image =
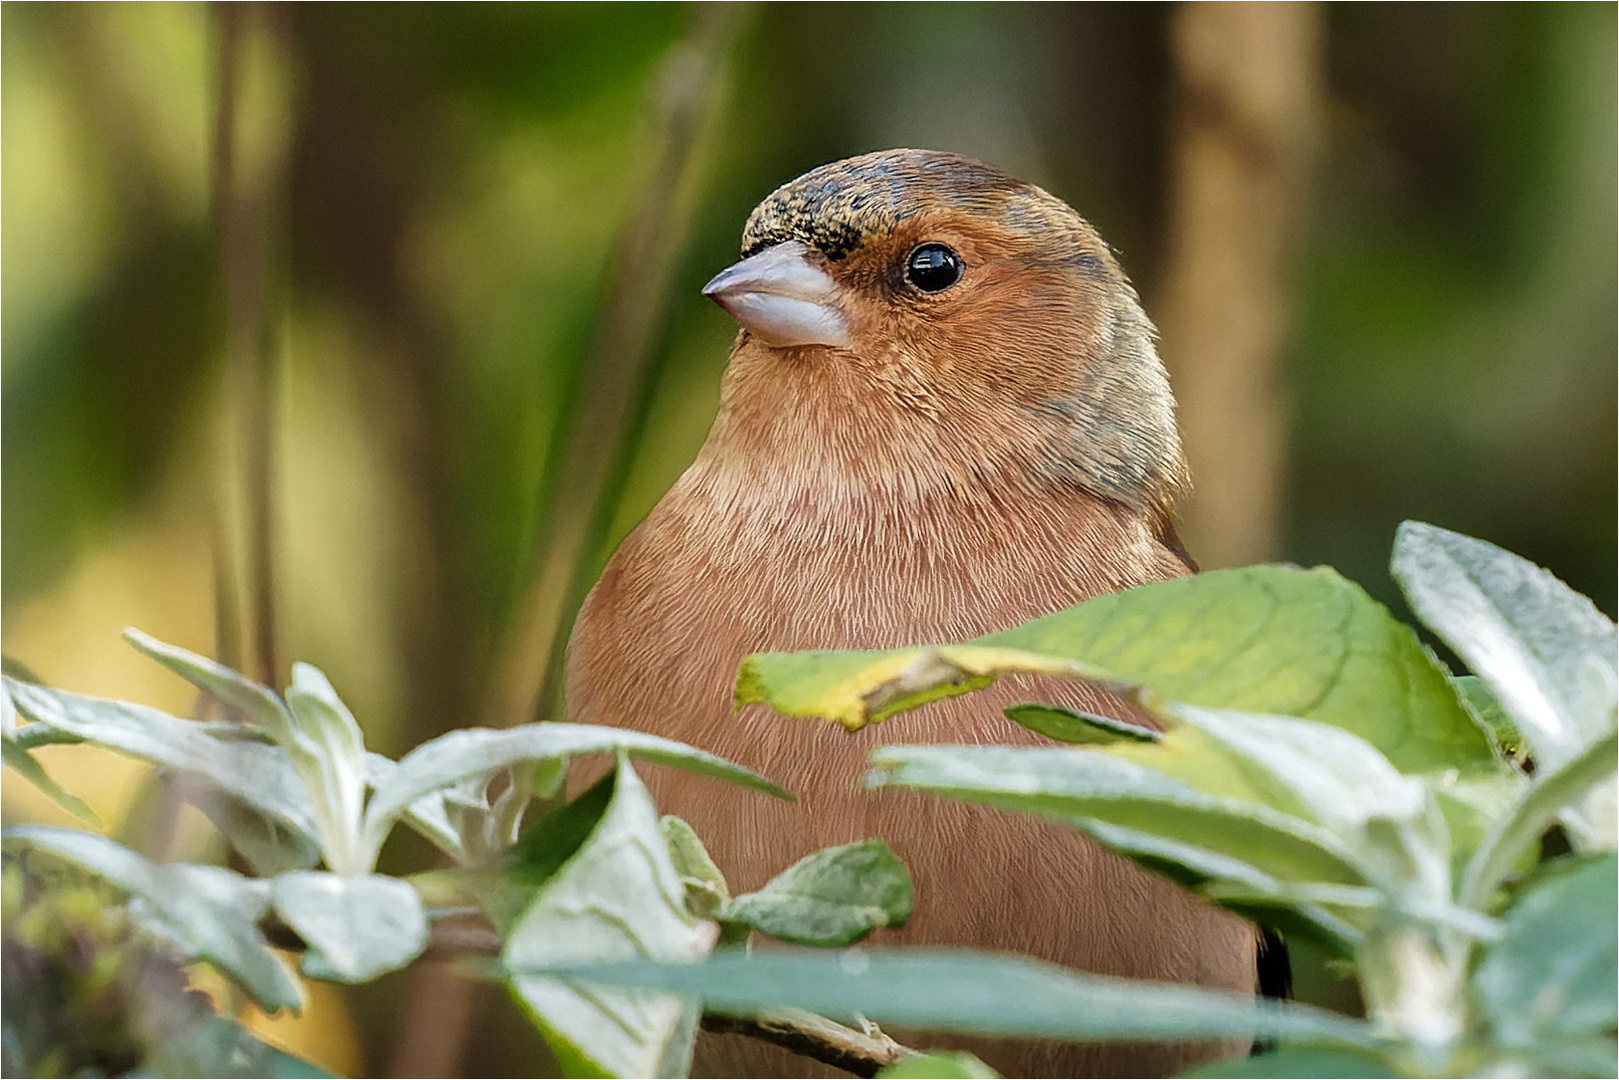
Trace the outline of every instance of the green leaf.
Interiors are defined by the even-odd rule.
[[[1470,862],[1459,891],[1462,904],[1482,910],[1530,844],[1535,844],[1560,814],[1599,784],[1613,780],[1619,755],[1619,737],[1610,733],[1555,770],[1541,770],[1513,807],[1496,821]]]
[[[132,627],[127,627],[123,635],[126,641],[138,651],[162,664],[194,685],[240,713],[245,722],[264,731],[277,743],[285,747],[297,741],[292,717],[279,696],[271,689],[249,680],[230,668],[188,650],[164,643]]]
[[[316,831],[307,796],[284,750],[254,742],[218,740],[191,723],[142,705],[91,697],[7,680],[6,685],[20,711],[38,721],[119,752],[169,769],[195,774],[199,781],[219,788],[276,820],[283,827],[312,837]]]
[[[903,927],[913,911],[913,893],[909,872],[884,841],[876,838],[814,852],[778,875],[757,892],[738,897],[723,907],[721,919],[745,924],[771,937],[797,944],[827,947],[849,945],[882,926]]]
[[[902,1060],[875,1073],[879,1080],[924,1080],[928,1078],[948,1078],[952,1080],[990,1080],[1000,1075],[971,1053],[958,1051],[932,1051]]]
[[[1160,733],[1146,727],[1097,715],[1044,704],[1020,703],[1002,710],[1007,717],[1027,728],[1054,740],[1072,744],[1106,745],[1121,741],[1154,742],[1160,738]]]
[[[1362,884],[1362,872],[1353,855],[1327,830],[1253,802],[1208,795],[1173,777],[1131,761],[1096,751],[975,746],[969,747],[889,745],[872,752],[871,759],[879,771],[868,778],[871,786],[919,788],[954,798],[1065,819],[1094,819],[1239,861],[1276,880]]]
[[[1419,813],[1425,802],[1425,789],[1419,781],[1401,775],[1373,745],[1336,726],[1288,717],[1172,705],[1161,710],[1164,716],[1206,735],[1208,751],[1223,756],[1270,807],[1323,826],[1342,837],[1353,837],[1370,818],[1407,818]],[[1165,757],[1155,748],[1131,748],[1130,759],[1150,766]],[[1195,784],[1198,763],[1175,774]]]
[[[361,830],[367,775],[367,757],[360,728],[323,673],[309,664],[293,664],[293,682],[285,697],[292,719],[287,749],[313,803],[322,850],[329,868],[340,876],[368,873],[374,863],[375,853],[365,850]]]
[[[657,1076],[686,1074],[698,1012],[678,997],[654,991],[606,987],[551,977],[541,973],[548,969],[641,958],[686,964],[706,956],[714,941],[715,927],[687,911],[683,885],[662,836],[657,815],[643,784],[621,757],[609,805],[586,841],[561,868],[549,876],[507,939],[502,959],[514,992],[539,1027],[568,1075]]]
[[[671,859],[685,887],[688,909],[699,918],[718,918],[722,908],[730,899],[728,886],[723,875],[690,825],[676,816],[666,815],[660,819],[660,829],[670,852]],[[745,941],[749,930],[722,926],[722,936]]]
[[[379,875],[343,876],[316,871],[282,875],[270,883],[276,912],[309,945],[301,965],[306,976],[356,984],[405,966],[426,948],[428,929],[426,915],[416,891],[404,880]]]
[[[1341,1048],[1287,1046],[1271,1052],[1200,1066],[1181,1074],[1183,1078],[1203,1080],[1224,1080],[1228,1078],[1294,1078],[1301,1077],[1324,1078],[1395,1078],[1402,1075],[1377,1055]]]
[[[275,692],[210,659],[157,640],[133,628],[126,628],[124,638],[137,650],[154,659],[240,713],[247,726],[268,736],[286,757],[301,791],[297,799],[305,820],[297,826],[317,839],[330,868],[343,873],[361,873],[370,869],[376,852],[367,853],[361,844],[359,826],[367,769],[359,729],[320,671],[306,664],[296,664],[289,698],[297,698],[298,705],[291,709]],[[274,811],[226,784],[219,785],[263,810]]]
[[[960,644],[867,652],[762,654],[745,658],[736,683],[737,705],[764,701],[783,714],[828,717],[853,729],[938,697],[979,689],[1006,672],[1029,672],[1148,688],[1165,698],[1203,707],[1301,717],[1338,726],[1370,742],[1404,774],[1444,768],[1490,772],[1497,764],[1489,739],[1462,707],[1441,669],[1411,632],[1356,586],[1327,568],[1305,571],[1279,565],[1206,573],[1109,594],[1002,633]]]
[[[1612,855],[1568,861],[1569,866],[1549,867],[1522,891],[1504,917],[1505,934],[1486,954],[1472,975],[1473,997],[1503,1043],[1519,1047],[1611,1032],[1619,1020],[1619,897],[1619,859]]]
[[[873,776],[873,785],[901,784],[967,800],[1061,817],[1155,868],[1177,867],[1203,896],[1234,907],[1297,905],[1311,922],[1343,939],[1342,919],[1358,930],[1391,909],[1471,934],[1493,935],[1493,922],[1452,904],[1447,825],[1421,781],[1399,775],[1369,744],[1335,727],[1293,719],[1179,707],[1159,712],[1181,724],[1156,745],[1122,744],[1101,751],[889,746],[872,753],[872,762],[892,769]],[[1173,753],[1187,736],[1198,737],[1198,754]],[[1164,761],[1174,773],[1153,768]]]
[[[1414,612],[1450,646],[1486,684],[1527,741],[1539,766],[1555,769],[1615,727],[1619,695],[1616,628],[1593,604],[1543,569],[1492,544],[1418,522],[1404,522],[1397,533],[1391,567]]]
[[[1219,904],[1293,937],[1309,938],[1334,955],[1351,959],[1362,935],[1358,929],[1316,904],[1300,899],[1283,883],[1240,860],[1168,838],[1091,819],[1074,819],[1068,823],[1086,832],[1104,846],[1172,879],[1191,891],[1210,897],[1218,893]]]
[[[576,854],[597,827],[611,802],[615,787],[616,771],[609,773],[577,798],[540,818],[514,848],[507,874],[514,882],[532,888],[542,886]]]
[[[988,687],[1001,672],[993,669],[975,673],[925,647],[887,650],[824,651],[754,654],[744,658],[739,668],[734,693],[735,707],[764,702],[785,715],[821,717],[839,722],[851,731],[935,700]],[[1069,666],[1059,665],[1064,674]]]
[[[1514,769],[1507,769],[1494,776],[1478,775],[1463,777],[1451,770],[1438,774],[1426,774],[1419,778],[1432,794],[1445,819],[1451,839],[1451,865],[1453,881],[1461,881],[1471,860],[1490,831],[1515,804],[1530,785],[1528,777]],[[1525,849],[1520,869],[1527,869],[1538,857],[1538,852],[1531,847]]]
[[[177,944],[187,961],[204,960],[241,984],[266,1011],[303,1008],[302,990],[281,961],[269,950],[256,924],[269,905],[269,890],[264,884],[216,867],[187,864],[155,864],[111,840],[93,833],[40,826],[17,826],[4,829],[5,845],[20,845],[48,852],[82,867],[130,896],[130,913],[144,925]]]
[[[476,800],[467,800],[460,786],[434,792],[411,803],[401,815],[403,821],[464,868],[473,859],[463,842],[457,822],[451,820],[450,804],[465,801],[475,801],[481,806],[486,804],[481,794]],[[381,754],[367,752],[367,782],[373,791],[384,783],[397,770],[397,763]]]
[[[569,977],[663,989],[702,998],[704,1011],[747,1016],[769,1008],[803,1008],[846,1023],[865,1017],[893,1027],[999,1037],[1092,1041],[1242,1037],[1289,1038],[1368,1046],[1376,1043],[1368,1025],[1307,1006],[1182,985],[1127,980],[1080,973],[1021,956],[958,949],[883,951],[852,949],[834,953],[769,950],[750,956],[724,949],[702,964],[623,963],[571,970]]]
[[[1611,1034],[1576,1040],[1560,1039],[1544,1042],[1501,1055],[1505,1060],[1491,1063],[1500,1070],[1493,1075],[1612,1078],[1618,1074],[1619,1047]]]
[[[1619,785],[1612,775],[1605,780],[1597,782],[1580,800],[1560,813],[1559,818],[1574,850],[1587,853],[1619,850]]]
[[[563,758],[543,761],[520,761],[492,773],[467,776],[447,787],[439,788],[412,801],[399,818],[437,846],[462,867],[469,870],[492,870],[505,863],[518,840],[531,803],[536,798],[554,802],[560,794],[567,763]],[[397,763],[372,753],[368,757],[368,778],[373,789],[380,787],[397,771]]]
[[[1218,754],[1244,776],[1270,807],[1324,828],[1354,854],[1369,882],[1407,903],[1417,900],[1430,905],[1448,904],[1451,895],[1449,831],[1435,802],[1420,779],[1403,776],[1368,742],[1338,727],[1294,718],[1175,706],[1159,711],[1179,724],[1189,725],[1207,737],[1213,753],[1199,754],[1181,774],[1183,780],[1214,763],[1208,760]],[[1131,747],[1130,758],[1150,766],[1158,756],[1153,748]],[[1182,733],[1178,729],[1164,740],[1166,746]]]
[[[55,745],[81,745],[85,740],[81,737],[43,723],[30,723],[16,728],[11,741],[24,750],[31,751],[42,746]]]
[[[1331,960],[1354,961],[1356,948],[1365,937],[1362,933],[1319,905],[1288,898],[1245,897],[1229,894],[1218,899],[1220,906],[1246,918],[1259,925],[1279,931],[1287,940],[1314,944]]]
[[[58,744],[76,744],[84,740],[46,724],[34,723],[19,727],[15,705],[6,684],[0,681],[0,737],[13,748],[26,753],[39,746]],[[23,682],[37,684],[38,679],[19,679]]]
[[[1525,753],[1521,733],[1483,680],[1473,675],[1451,676],[1451,683],[1463,704],[1483,727],[1490,731],[1501,751],[1511,757],[1521,757]]]
[[[394,822],[409,806],[437,791],[483,777],[524,762],[544,762],[591,753],[626,753],[639,760],[678,766],[686,770],[739,783],[781,798],[791,798],[786,792],[753,773],[714,756],[670,740],[624,729],[546,722],[502,730],[473,728],[458,730],[422,745],[404,757],[388,777],[379,780],[365,815],[365,838],[373,858]]]
[[[91,826],[99,826],[99,822],[94,813],[83,801],[65,791],[48,775],[40,764],[9,735],[0,737],[0,749],[3,753],[4,764],[14,769],[56,803]]]
[[[216,787],[181,783],[178,793],[197,807],[241,855],[256,876],[264,878],[311,869],[321,860],[320,845],[305,832],[288,828],[275,818],[263,813],[250,804]]]

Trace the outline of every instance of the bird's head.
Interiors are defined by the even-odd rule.
[[[941,467],[1004,475],[1034,486],[1072,485],[1143,510],[1163,513],[1186,481],[1168,381],[1153,344],[1154,331],[1118,262],[1093,228],[1059,198],[977,161],[954,154],[895,149],[823,165],[775,191],[754,210],[743,233],[742,260],[714,277],[703,291],[743,324],[727,377],[726,408],[750,402],[760,424],[774,412],[776,427],[813,415],[818,436],[863,442],[903,437],[911,448],[926,445]],[[794,396],[824,396],[832,400],[805,404]]]

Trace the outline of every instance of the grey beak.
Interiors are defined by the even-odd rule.
[[[847,321],[841,309],[841,289],[829,274],[805,258],[811,249],[799,241],[788,241],[773,246],[739,262],[715,276],[702,290],[760,340],[777,347],[820,345],[847,348],[852,347]]]

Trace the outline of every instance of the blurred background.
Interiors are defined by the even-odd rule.
[[[1197,489],[1182,522],[1190,551],[1209,567],[1272,559],[1333,565],[1404,615],[1385,566],[1396,523],[1414,517],[1485,538],[1542,563],[1613,615],[1616,584],[1616,30],[1613,4],[270,5],[0,4],[0,616],[7,661],[60,686],[194,712],[186,687],[119,642],[128,624],[284,685],[293,657],[322,666],[361,720],[373,748],[394,755],[447,728],[554,716],[557,663],[574,610],[608,554],[690,462],[708,429],[735,324],[697,291],[735,257],[745,215],[772,188],[832,158],[899,145],[965,152],[1040,184],[1075,206],[1115,247],[1163,332]],[[303,1020],[253,1021],[269,1037],[343,1072],[377,1075],[534,1074],[545,1050],[500,995],[422,966],[347,993],[323,989]],[[205,821],[168,803],[142,768],[79,746],[38,755],[127,842],[169,857],[218,852]],[[4,820],[69,821],[8,774]],[[1342,1005],[1342,990],[1305,958],[1300,991]],[[427,853],[404,844],[384,854],[394,868],[424,865]]]

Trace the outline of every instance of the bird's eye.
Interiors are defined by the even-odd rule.
[[[964,270],[964,263],[958,254],[948,246],[938,243],[925,243],[912,250],[906,261],[906,279],[922,292],[935,293],[951,287],[961,278]]]

